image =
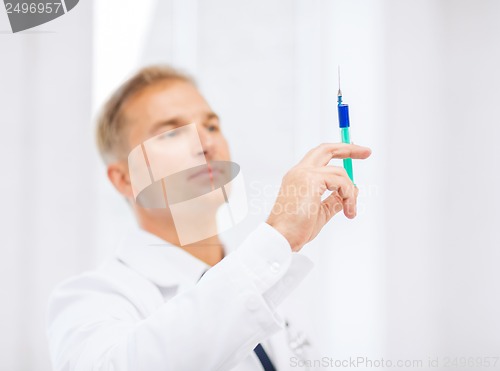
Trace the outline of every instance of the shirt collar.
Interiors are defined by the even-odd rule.
[[[116,257],[128,266],[147,278],[158,286],[167,287],[179,286],[178,290],[182,291],[196,284],[204,272],[211,267],[201,260],[195,257],[181,248],[170,243],[150,233],[138,228],[134,228],[125,237],[116,252]]]

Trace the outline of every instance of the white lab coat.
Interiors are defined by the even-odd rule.
[[[182,249],[142,230],[135,231],[117,251],[116,257],[96,271],[84,273],[61,283],[52,293],[48,309],[48,338],[53,366],[56,371],[80,370],[85,371],[177,371],[230,370],[239,371],[262,370],[262,366],[252,349],[260,342],[278,370],[290,369],[290,358],[294,356],[286,339],[285,318],[276,308],[311,270],[313,262],[301,253],[292,252],[286,239],[268,224],[262,223],[240,246],[212,268]]]

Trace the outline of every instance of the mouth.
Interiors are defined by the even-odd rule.
[[[204,165],[201,170],[195,172],[188,177],[188,180],[193,180],[202,178],[206,178],[211,179],[215,177],[219,176],[223,174],[223,172],[220,168],[208,165],[206,166]]]

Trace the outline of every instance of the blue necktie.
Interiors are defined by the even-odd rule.
[[[258,357],[265,371],[276,371],[276,370],[270,359],[261,344],[259,343],[254,349],[254,351]]]

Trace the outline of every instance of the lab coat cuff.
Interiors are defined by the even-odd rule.
[[[235,252],[235,256],[239,261],[240,265],[250,274],[255,285],[260,293],[263,294],[284,276],[288,270],[291,264],[293,254],[290,245],[284,236],[275,229],[266,223],[262,223],[239,247]]]
[[[264,293],[264,298],[273,311],[274,309],[282,303],[287,296],[298,286],[314,267],[313,261],[306,256],[299,253],[293,252],[291,263],[289,268],[283,277]]]

